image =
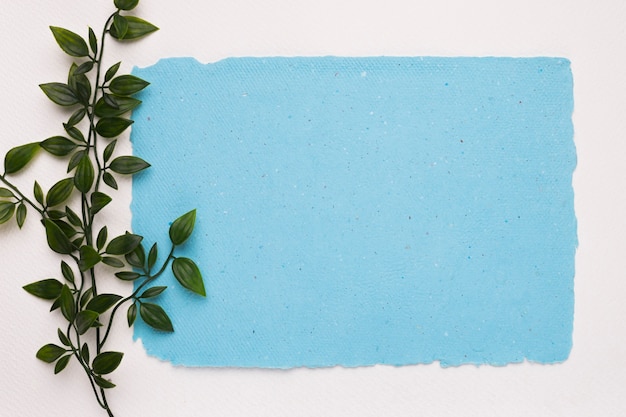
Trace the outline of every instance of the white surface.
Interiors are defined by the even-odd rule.
[[[109,64],[122,59],[127,73],[133,65],[147,66],[166,56],[193,56],[206,63],[230,56],[320,55],[561,56],[571,59],[575,86],[575,139],[580,160],[574,177],[580,243],[577,259],[574,345],[570,359],[563,364],[551,366],[525,364],[502,367],[475,366],[441,369],[438,365],[278,371],[263,370],[175,368],[145,355],[140,343],[134,343],[126,325],[120,321],[109,348],[126,352],[122,367],[112,375],[118,387],[108,394],[116,416],[414,416],[620,416],[625,414],[626,372],[624,318],[626,314],[626,223],[625,172],[623,163],[626,135],[625,31],[626,5],[622,0],[586,1],[547,0],[514,1],[326,0],[204,1],[142,0],[136,13],[161,27],[161,31],[142,41],[121,48],[109,42]],[[47,304],[23,292],[21,285],[58,274],[58,261],[47,251],[41,227],[33,215],[22,232],[11,226],[0,229],[0,317],[2,322],[0,392],[1,415],[13,416],[103,416],[76,362],[60,375],[53,376],[51,367],[33,358],[42,344],[55,341],[60,320],[47,312]],[[48,0],[24,0],[4,3],[0,19],[0,85],[1,155],[16,145],[62,133],[61,121],[66,117],[39,92],[38,83],[63,80],[70,60],[56,47],[47,25],[61,26],[86,34],[86,24],[98,29],[110,11],[112,1]],[[65,171],[49,157],[41,157],[21,180],[29,190],[35,177],[46,189]],[[130,182],[115,196],[110,233],[121,232],[130,225]],[[129,287],[113,284],[117,290],[129,292]],[[212,272],[205,271],[209,292]]]

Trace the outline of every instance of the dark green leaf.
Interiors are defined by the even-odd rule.
[[[59,298],[61,311],[63,315],[69,322],[73,322],[76,314],[75,307],[76,307],[74,298],[68,286],[64,284],[61,290],[61,293]]]
[[[97,213],[108,204],[112,201],[111,197],[101,192],[94,192],[91,196],[91,214],[94,215]]]
[[[56,299],[60,296],[63,284],[55,279],[51,278],[35,282],[24,286],[23,289],[29,293],[35,296],[43,299],[52,300]]]
[[[86,143],[83,133],[77,128],[74,126],[69,125],[64,123],[64,127],[69,136],[76,140],[80,142]]]
[[[134,250],[124,256],[129,265],[138,268],[143,268],[145,261],[145,253],[143,245],[139,244]]]
[[[48,217],[53,220],[58,220],[63,218],[66,217],[66,213],[63,211],[59,210],[55,210],[49,209],[47,213],[48,213]]]
[[[60,358],[55,365],[54,372],[56,374],[57,374],[64,370],[67,366],[72,356],[73,355],[67,355]]]
[[[62,220],[53,220],[54,223],[58,226],[68,239],[70,239],[75,236],[77,232],[71,225],[66,222]],[[74,249],[78,247],[74,245]]]
[[[57,298],[53,303],[50,309],[50,313],[51,312],[59,308],[60,306],[60,299]]]
[[[159,305],[150,303],[141,303],[139,308],[139,312],[141,317],[147,325],[155,329],[167,332],[173,332],[174,330],[171,321],[166,313]]]
[[[109,242],[106,249],[106,253],[110,255],[124,255],[134,250],[140,243],[143,237],[135,234],[126,233],[115,238]]]
[[[127,311],[127,318],[128,326],[131,327],[135,321],[136,320],[137,310],[135,302],[134,304],[130,305]]]
[[[95,383],[100,387],[104,389],[110,389],[115,387],[116,385],[109,381],[99,376],[95,375],[94,378]]]
[[[120,260],[114,257],[103,257],[102,262],[109,266],[117,268],[121,268],[122,267],[126,265]]]
[[[74,72],[75,75],[78,75],[87,73],[93,69],[94,65],[93,61],[87,61],[78,66]]]
[[[186,241],[189,237],[193,231],[195,223],[196,215],[196,210],[194,209],[176,219],[171,225],[169,230],[169,234],[171,242],[175,245],[179,245]]]
[[[92,326],[97,319],[99,315],[97,312],[89,310],[84,310],[79,312],[76,316],[75,322],[78,333],[82,335],[88,331]]]
[[[109,105],[104,98],[100,98],[97,102],[95,108],[95,114],[99,117],[113,117],[120,116],[132,110],[138,106],[142,102],[132,97],[127,97],[107,95],[110,97],[115,97],[116,107]]]
[[[66,125],[70,126],[74,126],[82,121],[86,114],[86,110],[85,108],[81,108],[77,110],[70,116]]]
[[[74,283],[74,275],[73,271],[69,265],[64,261],[61,261],[61,268],[62,274],[67,281],[71,283]]]
[[[106,164],[110,159],[113,153],[116,146],[117,140],[115,139],[109,143],[105,148],[104,152],[103,153],[103,159]]]
[[[64,202],[70,197],[72,192],[74,188],[74,182],[72,178],[67,178],[57,182],[57,183],[53,185],[47,194],[46,198],[46,202],[48,207],[53,207],[58,205]]]
[[[115,109],[118,109],[119,107],[117,100],[117,97],[111,94],[105,93],[103,93],[103,97],[102,97],[105,103],[109,106]]]
[[[156,262],[158,255],[158,250],[157,243],[154,243],[149,252],[148,259],[148,268],[151,269],[154,265]]]
[[[114,0],[114,3],[117,8],[121,10],[126,10],[126,11],[134,9],[137,5],[139,1],[140,0]]]
[[[61,330],[62,329],[58,329],[58,335],[59,339],[63,345],[68,346],[68,347],[71,346],[71,343],[69,339]]]
[[[119,174],[124,174],[129,175],[134,174],[149,167],[151,165],[139,157],[131,156],[121,156],[116,158],[111,162],[110,167],[111,170]]]
[[[88,78],[83,74],[78,74],[74,76],[75,93],[76,92],[80,102],[84,104],[86,107],[89,103],[91,96],[91,84]],[[72,86],[72,83],[69,83],[70,87]]]
[[[89,346],[86,344],[88,343],[84,343],[81,349],[81,356],[86,363],[89,363],[90,357]]]
[[[159,295],[168,288],[165,286],[156,286],[148,289],[142,293],[139,297],[140,298],[150,298],[155,297]]]
[[[49,153],[56,156],[65,156],[71,153],[77,146],[74,142],[64,137],[60,136],[54,136],[56,137],[51,137],[41,142],[40,144],[43,149]]]
[[[87,152],[85,151],[78,151],[73,154],[70,159],[68,163],[68,167],[67,171],[68,173],[74,169],[82,159],[83,157],[87,156]]]
[[[106,311],[118,302],[118,301],[123,298],[119,295],[113,294],[100,294],[95,297],[87,304],[86,309],[94,311],[101,314]]]
[[[130,271],[122,271],[124,272],[119,272],[115,273],[116,277],[122,280],[126,281],[130,281],[138,279],[138,278],[142,276],[138,273]]]
[[[49,219],[44,219],[44,225],[46,230],[46,234],[49,247],[54,251],[61,254],[71,254],[74,249],[69,239],[59,226],[53,221]]]
[[[176,279],[177,279],[182,286],[199,295],[206,296],[205,288],[201,274],[196,264],[191,259],[182,257],[183,258],[176,258],[172,264],[172,270]]]
[[[90,26],[89,28],[89,44],[94,55],[94,57],[97,53],[98,49],[97,39],[95,34],[92,28]]]
[[[128,24],[128,28],[125,35],[123,37],[118,34],[113,25],[110,31],[111,36],[119,40],[133,40],[138,39],[149,34],[158,30],[158,28],[152,24],[140,18],[132,16],[125,16]]]
[[[108,231],[107,226],[103,226],[100,230],[97,236],[96,242],[97,246],[97,249],[100,251],[104,246],[107,240],[108,236]]]
[[[104,172],[102,177],[105,184],[106,184],[110,187],[116,190],[118,189],[118,186],[116,181],[114,177],[108,172]]]
[[[92,268],[101,261],[101,257],[98,253],[93,247],[86,245],[81,246],[79,252],[80,252],[79,269],[82,271],[86,271]]]
[[[1,224],[5,223],[11,219],[15,211],[15,207],[16,203],[12,202],[4,201],[0,201],[0,224]]]
[[[34,182],[33,193],[35,198],[37,202],[43,206],[44,202],[44,198],[43,191],[40,185],[36,181]]]
[[[107,117],[99,120],[96,126],[96,130],[101,137],[109,138],[113,138],[120,135],[124,130],[130,126],[133,122],[132,120],[118,117]]]
[[[109,86],[110,91],[117,95],[122,96],[130,96],[140,91],[149,85],[150,83],[142,79],[132,75],[122,75],[112,80]]]
[[[0,198],[11,198],[11,197],[15,198],[15,194],[10,190],[6,188],[2,187],[0,187]]]
[[[119,69],[121,62],[118,62],[110,67],[106,72],[104,81],[105,83],[112,79],[115,75]]]
[[[119,37],[122,38],[126,35],[128,28],[128,22],[125,17],[118,14],[117,13],[114,17],[113,24],[113,28]]]
[[[93,288],[90,288],[84,292],[80,299],[80,305],[81,309],[85,308],[86,305],[89,301],[93,295]]]
[[[92,364],[92,368],[95,373],[100,375],[112,373],[119,365],[123,357],[123,353],[119,352],[102,352],[95,357]]]
[[[86,154],[78,163],[74,177],[74,183],[77,189],[83,193],[86,193],[90,190],[94,180],[94,168],[91,160]]]
[[[36,142],[15,147],[8,151],[5,157],[4,165],[6,174],[11,174],[17,172],[30,162],[40,149],[40,144]]]
[[[63,28],[51,26],[50,28],[58,44],[64,52],[75,57],[83,57],[89,55],[89,51],[86,43],[82,37],[75,33]]]
[[[62,106],[71,106],[79,103],[79,99],[72,89],[66,84],[55,82],[50,83],[40,84],[40,87],[49,99],[55,103]]]
[[[47,344],[39,349],[36,355],[37,358],[47,363],[52,363],[68,351],[64,348],[53,344]]]
[[[82,221],[78,215],[68,206],[66,206],[65,209],[65,215],[70,223],[71,224],[76,227],[82,228]]]
[[[24,203],[22,202],[17,206],[16,213],[16,218],[17,224],[20,229],[23,227],[27,213],[27,209]]]

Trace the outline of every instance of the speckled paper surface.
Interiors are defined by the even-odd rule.
[[[172,219],[196,206],[199,218],[194,236],[181,253],[197,259],[206,279],[208,299],[198,299],[173,286],[161,299],[174,318],[175,334],[158,336],[141,324],[134,330],[150,354],[175,363],[193,366],[278,367],[428,363],[439,360],[444,366],[471,363],[503,364],[525,360],[548,363],[566,360],[571,349],[574,295],[573,286],[576,227],[571,180],[576,161],[572,124],[572,79],[568,60],[557,58],[240,58],[204,65],[190,59],[170,59],[133,72],[153,83],[140,97],[145,102],[135,114],[132,138],[135,153],[151,162],[155,168],[136,177],[133,186],[133,229],[167,249],[167,236],[159,233]]]

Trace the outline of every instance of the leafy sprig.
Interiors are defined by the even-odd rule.
[[[50,26],[53,37],[64,52],[75,59],[70,66],[66,81],[41,84],[40,88],[51,101],[70,110],[68,119],[63,125],[65,134],[11,148],[4,157],[4,172],[0,176],[0,224],[15,218],[18,227],[22,229],[30,209],[41,219],[49,248],[60,256],[60,273],[57,278],[47,278],[23,286],[27,292],[51,303],[51,311],[59,311],[65,324],[55,332],[58,341],[44,345],[35,353],[38,359],[54,365],[54,374],[61,372],[74,360],[84,370],[99,405],[112,417],[105,391],[116,386],[107,376],[118,369],[124,353],[105,349],[119,310],[125,308],[127,324],[131,327],[139,317],[148,325],[161,332],[173,332],[174,328],[170,317],[158,303],[158,298],[168,287],[152,285],[169,268],[182,287],[201,296],[206,295],[203,279],[198,267],[192,259],[175,256],[176,248],[185,243],[193,232],[197,214],[194,209],[176,219],[169,228],[171,246],[165,260],[159,261],[159,249],[155,243],[146,251],[142,236],[128,232],[110,238],[107,226],[96,227],[100,214],[113,199],[108,193],[117,189],[119,176],[132,176],[148,168],[150,164],[139,157],[131,155],[116,155],[117,139],[134,123],[127,115],[142,102],[133,96],[148,86],[148,82],[132,75],[118,75],[120,62],[105,69],[103,62],[105,40],[109,37],[122,43],[139,39],[158,30],[153,24],[127,13],[136,7],[140,0],[114,0],[115,11],[106,21],[99,39],[90,26],[86,38],[65,28]],[[25,192],[13,183],[11,177],[25,168],[42,150],[67,162],[67,176],[58,180],[46,192],[36,180],[30,192]],[[101,274],[136,283],[133,292],[127,296],[99,292],[98,286]]]

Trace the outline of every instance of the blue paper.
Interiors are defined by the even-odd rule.
[[[576,161],[572,122],[572,77],[568,60],[560,58],[239,58],[203,65],[192,59],[167,59],[132,73],[153,83],[138,97],[145,102],[135,111],[132,135],[134,153],[152,163],[152,168],[134,178],[132,207],[134,232],[145,235],[145,242],[157,241],[163,258],[169,250],[167,230],[170,221],[197,207],[197,229],[178,254],[195,259],[203,272],[208,294],[206,300],[179,287],[169,270],[158,282],[170,287],[158,300],[171,315],[176,333],[163,335],[138,322],[134,332],[151,355],[185,366],[288,367],[357,366],[380,364],[402,365],[440,361],[443,366],[471,363],[499,365],[526,360],[549,364],[566,360],[572,346],[574,257],[577,243],[572,176]]]

